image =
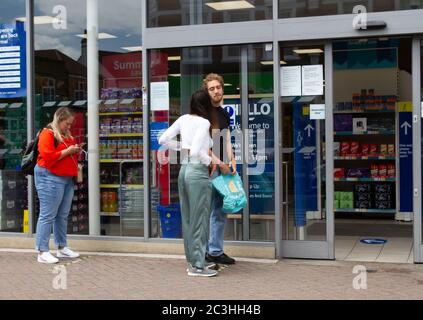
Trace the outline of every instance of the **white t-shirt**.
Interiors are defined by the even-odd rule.
[[[212,159],[209,155],[209,149],[214,145],[209,133],[210,122],[203,117],[187,114],[178,118],[159,138],[159,144],[166,146],[171,149],[179,151],[182,149],[190,149],[190,156],[198,159],[202,164],[209,165]],[[179,134],[181,135],[181,142],[173,139]]]

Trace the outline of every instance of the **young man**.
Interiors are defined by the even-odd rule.
[[[229,115],[223,107],[223,92],[224,82],[222,76],[212,73],[207,75],[203,81],[203,88],[208,92],[216,112],[215,114],[219,129],[222,133],[215,132],[219,138],[219,143],[220,154],[214,154],[220,159],[220,163],[212,165],[211,178],[215,178],[220,174],[236,174],[236,163],[231,144],[230,129],[230,120]],[[234,264],[235,260],[225,254],[223,249],[224,237],[224,231],[226,220],[226,215],[223,211],[223,199],[221,195],[214,190],[212,198],[212,209],[210,217],[210,234],[206,254],[206,261],[221,264]],[[216,150],[216,140],[214,137],[214,150]]]

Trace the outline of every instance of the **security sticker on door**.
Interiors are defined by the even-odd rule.
[[[310,107],[310,119],[313,120],[320,120],[325,119],[325,104],[311,104]]]

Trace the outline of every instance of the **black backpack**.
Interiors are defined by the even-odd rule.
[[[21,171],[25,174],[30,175],[34,175],[34,169],[37,163],[37,159],[39,154],[38,148],[39,136],[42,130],[43,129],[39,130],[34,140],[30,141],[27,145],[22,155],[21,166]],[[58,144],[58,142],[55,137],[54,140],[54,144],[56,148]]]

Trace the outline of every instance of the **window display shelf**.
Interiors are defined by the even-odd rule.
[[[396,178],[334,178],[334,181],[337,182],[395,182],[396,180]]]
[[[354,208],[352,209],[335,209],[334,212],[343,212],[360,213],[396,213],[396,210],[394,209],[360,209]]]
[[[105,138],[122,137],[143,137],[143,133],[114,133],[112,134],[99,134],[100,138]]]
[[[358,133],[359,132],[345,131],[340,131],[334,132],[334,135],[340,135],[344,136],[353,135],[395,135],[395,131],[393,130],[385,130],[381,131],[365,131]]]
[[[127,184],[123,185],[115,184],[100,184],[100,188],[120,188],[120,187],[129,189],[136,188],[134,189],[140,188],[144,188],[144,185],[136,184],[129,185]]]
[[[141,115],[144,113],[142,112],[103,112],[98,114],[101,116],[113,116],[126,115],[124,116],[131,115]]]
[[[334,160],[374,160],[394,160],[396,159],[395,156],[336,156],[335,155]]]

